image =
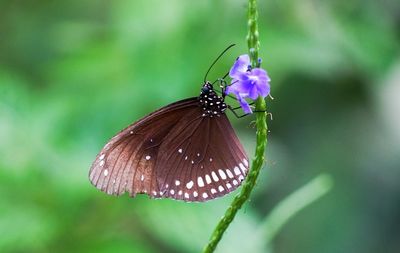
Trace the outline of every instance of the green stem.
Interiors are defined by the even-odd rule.
[[[209,242],[202,252],[206,253],[214,252],[225,231],[233,220],[237,212],[248,199],[252,190],[256,184],[257,179],[265,160],[264,155],[267,142],[267,132],[266,113],[256,113],[256,125],[257,129],[256,136],[256,147],[255,156],[252,162],[252,166],[239,194],[235,197],[222,218],[217,225],[211,237]],[[253,67],[258,67],[259,36],[257,21],[258,16],[257,9],[257,0],[248,0],[248,31],[247,40],[251,62]],[[256,102],[256,111],[266,111],[266,105],[265,100],[261,97],[259,97]]]

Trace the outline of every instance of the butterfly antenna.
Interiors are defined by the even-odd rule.
[[[210,71],[215,64],[228,50],[234,46],[236,45],[234,44],[229,45],[221,54],[220,52],[220,54],[214,61],[209,68],[206,73],[204,79],[204,83],[206,82],[207,78],[208,75]]]
[[[229,75],[229,72],[228,72],[221,78],[224,79]]]
[[[219,78],[212,83],[213,86],[216,82],[224,80],[229,74],[229,72],[227,73],[221,78]]]

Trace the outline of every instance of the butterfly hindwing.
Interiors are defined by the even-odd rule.
[[[159,154],[157,158],[159,162],[155,169],[160,190],[166,197],[188,201],[205,201],[222,196],[236,189],[244,179],[247,174],[248,168],[248,159],[234,131],[225,114],[213,118],[207,117],[202,117],[201,107],[197,113],[198,117],[188,116],[183,117],[179,124],[180,127],[173,128],[169,133],[161,146]]]

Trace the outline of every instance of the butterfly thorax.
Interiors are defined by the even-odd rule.
[[[198,98],[199,102],[199,104],[202,108],[203,112],[202,116],[204,117],[208,116],[209,117],[220,116],[220,115],[225,113],[227,106],[224,101],[224,97],[218,96],[216,92],[215,92],[211,83],[207,82],[203,86],[201,90],[200,95]]]

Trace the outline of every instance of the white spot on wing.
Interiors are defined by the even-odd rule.
[[[186,157],[183,159],[187,160],[188,158],[188,156],[184,156]]]
[[[211,163],[213,159],[211,158],[209,160]]]
[[[202,195],[204,199],[208,198],[208,195],[205,191]]]
[[[246,169],[245,166],[241,163],[240,162],[239,166],[243,173],[244,174],[246,174],[245,171],[246,173]]]
[[[105,162],[103,161],[105,160],[101,160],[99,164],[99,166],[103,166]]]
[[[245,180],[243,179],[245,178],[241,175],[237,178],[241,181]]]
[[[215,172],[213,171],[211,174],[214,181],[217,182],[219,181],[219,179]]]
[[[228,169],[226,169],[226,172],[229,178],[233,178],[234,176],[230,170]]]
[[[194,191],[193,194],[194,197],[197,197],[198,195],[197,191]]]
[[[181,147],[178,151],[180,153],[184,152],[183,151]]]
[[[240,175],[241,173],[238,167],[236,166],[234,169],[235,175]]]
[[[247,160],[245,159],[243,159],[243,162],[246,167],[248,167],[248,165],[249,165]]]
[[[186,191],[184,194],[185,198],[189,198],[189,195]]]
[[[212,195],[213,194],[217,193],[217,192],[213,187],[211,190]]]
[[[234,185],[238,185],[238,183],[236,179],[234,179],[233,182]]]
[[[106,176],[108,175],[108,170],[106,168],[103,173],[105,177]]]
[[[225,180],[226,179],[226,175],[223,170],[219,169],[219,171],[218,171],[222,180]]]
[[[178,195],[182,195],[182,190],[179,190],[178,193]]]
[[[221,184],[218,188],[219,191],[221,192],[225,190],[223,186]]]
[[[150,160],[151,158],[152,157],[148,155],[144,158],[147,160]]]
[[[176,186],[179,186],[180,185],[180,181],[178,180],[176,180],[175,183]]]
[[[231,184],[229,183],[226,184],[226,185],[228,189],[232,188]]]
[[[191,181],[186,184],[187,189],[191,189],[192,188],[194,184],[193,181]]]
[[[170,191],[170,194],[174,194],[175,192],[172,188]]]
[[[197,180],[197,182],[199,186],[200,187],[204,187],[204,183],[202,178],[200,175]]]
[[[141,177],[141,181],[144,181],[144,175],[142,173]]]
[[[103,160],[105,156],[105,154],[103,154],[98,158],[101,160]]]
[[[208,185],[209,184],[211,183],[211,179],[209,175],[207,174],[205,175],[205,179]]]

